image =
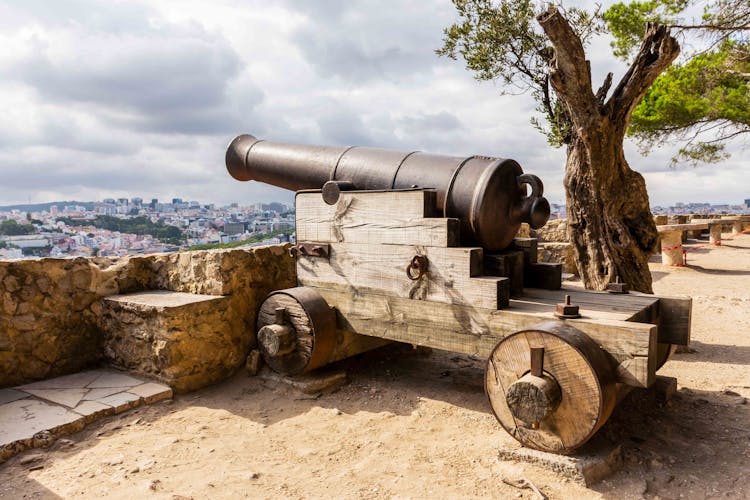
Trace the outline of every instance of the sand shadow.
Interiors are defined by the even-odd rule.
[[[690,352],[675,354],[671,359],[676,361],[689,362],[706,362],[724,364],[750,365],[750,347],[722,344],[710,344],[697,341],[691,341],[690,348],[696,352]]]
[[[704,274],[714,275],[733,276],[745,276],[750,275],[750,270],[738,270],[716,269],[708,269],[701,266],[690,264],[689,261],[687,267],[699,273]]]
[[[655,271],[652,270],[651,273],[652,278],[652,282],[656,282],[669,275],[669,272]]]
[[[742,497],[748,486],[746,471],[747,456],[750,451],[750,429],[743,423],[750,420],[750,407],[746,399],[730,391],[704,391],[681,388],[669,402],[659,401],[650,391],[633,391],[618,406],[610,419],[600,431],[610,442],[622,444],[625,461],[624,468],[607,480],[591,488],[607,498],[619,498],[618,485],[640,477],[644,482],[646,497],[675,498],[689,490],[696,499],[714,496]]]
[[[327,366],[323,370],[347,372],[348,384],[330,393],[305,394],[280,382],[239,374],[224,384],[233,391],[235,400],[247,399],[265,393],[275,400],[285,399],[283,411],[270,411],[266,408],[240,405],[227,408],[212,399],[210,387],[197,392],[201,406],[224,409],[244,418],[268,425],[306,413],[313,407],[335,409],[345,414],[354,414],[360,412],[380,413],[385,412],[400,416],[409,415],[416,411],[422,399],[432,399],[474,411],[490,413],[490,406],[484,393],[483,382],[485,361],[460,354],[421,347],[416,349],[406,344],[394,343]],[[397,393],[397,397],[383,398],[384,391]]]

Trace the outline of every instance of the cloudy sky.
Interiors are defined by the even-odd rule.
[[[513,158],[544,180],[549,201],[562,202],[563,151],[552,149],[528,121],[535,104],[525,96],[500,96],[494,84],[475,81],[459,62],[438,58],[433,51],[441,45],[442,30],[456,18],[449,0],[221,0],[207,1],[0,0],[0,204],[65,200],[97,200],[106,197],[181,198],[208,203],[292,200],[286,192],[256,183],[240,183],[230,178],[222,164],[226,145],[239,132],[272,140],[329,145],[362,145],[460,155],[483,154]],[[645,174],[653,204],[694,201],[739,203],[750,196],[747,152],[734,147],[734,156],[722,165],[670,170],[666,164],[673,150],[641,158],[633,144],[627,147],[630,165]],[[610,69],[618,79],[626,67],[611,57],[605,38],[589,49],[596,86]]]

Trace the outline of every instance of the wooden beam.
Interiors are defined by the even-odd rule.
[[[458,219],[427,217],[434,209],[435,197],[434,191],[408,191],[356,192],[342,192],[339,201],[333,205],[327,205],[318,192],[300,192],[296,198],[296,241],[324,242],[328,243],[339,242],[370,244],[389,244],[455,247],[460,244]]]
[[[339,288],[354,290],[361,288],[376,290],[395,297],[407,298],[493,309],[504,307],[508,303],[503,297],[503,287],[507,286],[505,278],[500,277],[482,276],[482,249],[467,247],[446,248],[421,246],[341,243],[330,243],[329,259],[300,255],[297,262],[297,277],[300,285],[318,287],[329,287],[333,285]],[[428,272],[415,281],[408,278],[406,270],[415,255],[425,256],[428,261]]]
[[[337,309],[341,328],[357,333],[483,357],[487,357],[499,340],[520,330],[528,329],[541,322],[554,319],[551,308],[544,311],[523,311],[513,307],[517,301],[511,301],[511,308],[500,311],[455,304],[450,305],[395,297],[361,290],[337,290],[329,288],[317,288],[329,304]],[[648,387],[654,380],[656,368],[656,344],[658,328],[654,325],[595,317],[584,317],[565,322],[585,333],[601,346],[612,358],[618,382],[637,387]]]
[[[658,342],[684,346],[689,345],[691,329],[692,297],[659,297],[659,329]]]

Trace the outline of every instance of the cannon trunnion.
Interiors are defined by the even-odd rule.
[[[243,180],[256,179],[295,190],[297,244],[292,249],[296,257],[298,287],[271,293],[262,305],[258,317],[258,348],[272,369],[288,374],[302,373],[394,340],[487,358],[485,387],[492,410],[503,427],[525,446],[557,453],[572,453],[584,443],[606,422],[622,393],[633,387],[649,387],[674,346],[689,341],[691,299],[658,297],[640,294],[613,294],[561,287],[561,265],[537,262],[536,240],[515,237],[520,221],[545,222],[548,215],[538,179],[523,173],[516,162],[482,157],[458,158],[354,148],[325,148],[269,143],[242,135],[233,141],[227,153],[227,167],[232,175]],[[476,210],[496,215],[489,225],[475,219]],[[495,204],[495,196],[506,197]]]

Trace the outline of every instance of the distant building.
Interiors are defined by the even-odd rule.
[[[241,234],[245,232],[245,222],[227,222],[224,226],[224,233],[228,235]]]
[[[173,198],[172,200],[172,204],[175,205],[181,205],[183,202],[184,201],[180,198]]]
[[[46,247],[50,245],[49,239],[43,237],[28,235],[21,236],[9,236],[5,238],[8,243],[16,247],[21,248],[41,248]]]

